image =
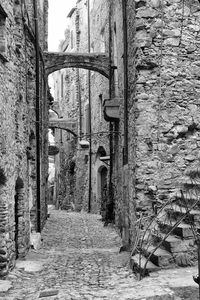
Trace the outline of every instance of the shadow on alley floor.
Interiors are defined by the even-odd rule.
[[[196,273],[197,267],[172,270],[161,270],[139,282],[132,273],[129,267],[129,253],[125,252],[118,253],[122,242],[112,226],[104,227],[100,220],[100,216],[90,214],[69,212],[58,210],[51,210],[50,216],[42,233],[42,237],[43,241],[40,249],[36,251],[31,250],[24,260],[18,260],[15,269],[11,271],[6,280],[0,280],[0,299],[7,300],[32,300],[39,299],[60,300],[109,299],[107,300],[156,299],[161,299],[165,300],[172,299],[198,299],[198,286],[192,281],[192,275]]]

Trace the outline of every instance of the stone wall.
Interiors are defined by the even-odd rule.
[[[91,4],[91,52],[104,51],[111,54],[112,65],[115,66],[111,84],[112,88],[112,97],[120,98],[120,105],[119,109],[120,121],[113,124],[115,132],[113,146],[113,168],[112,181],[114,189],[115,213],[116,222],[126,243],[134,240],[136,215],[137,209],[147,214],[157,202],[161,205],[177,191],[184,176],[185,170],[199,163],[199,74],[199,33],[200,29],[199,18],[199,1],[165,0],[126,0],[126,24],[123,19],[123,8],[122,1],[118,0],[114,1],[94,0]],[[99,95],[103,100],[109,97],[109,88],[108,81],[100,75],[92,72],[91,76],[92,114],[92,132],[109,131],[108,126],[102,118],[102,110]],[[80,207],[87,207],[88,191],[88,164],[84,162],[84,157],[87,158],[87,150],[81,151],[78,147],[76,172],[77,188],[77,193],[76,198]],[[87,10],[82,1],[78,1],[76,13],[71,21],[71,29],[78,33],[77,41],[78,45],[77,51],[87,51]],[[92,148],[93,172],[92,186],[93,202],[98,193],[98,172],[101,168],[96,161],[99,147],[102,145],[108,155],[109,153],[109,140],[106,136],[97,139],[93,136]],[[73,82],[79,85],[81,92],[81,102],[83,106],[87,103],[87,75],[86,71],[81,71],[78,78],[76,72],[72,77]],[[125,138],[128,133],[128,161],[124,161]],[[109,6],[111,10],[111,49],[109,49]],[[74,112],[69,105],[67,108],[73,116],[77,116],[78,105]],[[124,110],[127,99],[127,112]],[[76,29],[77,22],[81,30]],[[126,119],[129,125],[125,129]],[[94,211],[99,211],[95,207]]]
[[[171,194],[177,189],[185,170],[190,166],[198,163],[199,153],[198,149],[199,131],[199,106],[198,102],[199,92],[198,74],[199,70],[198,59],[200,52],[198,46],[199,39],[198,35],[199,29],[199,1],[152,1],[146,2],[141,0],[136,6],[136,75],[136,88],[134,100],[135,104],[134,111],[130,114],[135,117],[136,140],[137,144],[136,151],[136,178],[137,204],[143,206],[150,205],[152,198],[152,191],[159,199],[169,198]]]
[[[9,269],[13,267],[15,258],[26,254],[30,245],[30,234],[31,230],[30,215],[30,211],[35,202],[35,190],[36,186],[35,179],[35,76],[35,49],[34,45],[33,8],[30,1],[23,3],[16,1],[15,2],[9,1],[1,1],[1,5],[7,15],[5,25],[6,52],[0,56],[0,113],[1,117],[0,152],[1,163],[0,167],[7,180],[0,188],[0,218],[2,221],[0,227],[0,276],[6,275]],[[43,109],[41,105],[44,122],[41,133],[42,149],[42,157],[45,159],[44,149],[45,135],[46,137],[47,111],[44,104]],[[41,184],[42,196],[41,201],[42,203],[46,188],[45,182],[47,174],[45,166],[42,170],[43,178]],[[42,83],[45,79],[41,77],[41,103],[45,103],[44,83]],[[41,12],[39,28],[44,28],[44,19]],[[46,218],[44,210],[47,209],[42,205],[42,225]],[[44,1],[44,6],[47,11],[47,1]],[[45,30],[39,30],[42,35]],[[41,76],[43,74],[41,66]]]
[[[79,140],[89,140],[88,131],[88,71],[81,69],[66,69],[55,73],[54,77],[55,89],[55,99],[59,104],[59,110],[63,118],[73,118],[77,120],[79,129],[78,132]],[[109,156],[108,137],[108,126],[103,117],[103,100],[108,97],[108,80],[101,75],[95,72],[91,72],[91,105],[92,127],[92,176],[91,207],[92,212],[99,212],[100,208],[100,188],[99,184],[100,170],[104,163],[100,161],[98,153],[99,148],[101,145]],[[77,5],[72,15],[68,19],[69,25],[64,33],[66,38],[60,45],[60,51],[73,52],[79,52],[88,53],[88,37],[87,14],[87,6],[84,1],[77,1]],[[89,149],[84,149],[77,143],[74,153],[75,165],[75,178],[76,186],[73,198],[74,206],[76,210],[88,210],[89,172]],[[104,3],[99,2],[98,6],[91,6],[91,52],[108,52],[108,42],[102,33],[108,31],[108,18],[107,9]],[[66,155],[71,159],[71,152],[68,152],[69,146],[64,149]],[[63,94],[61,96],[59,90],[62,83]],[[63,135],[63,143],[65,143],[67,136]],[[69,182],[71,176],[67,176],[66,182]],[[57,165],[57,170],[61,171],[59,165]],[[97,20],[96,12],[99,11]],[[60,164],[59,158],[57,158],[58,164]],[[104,17],[100,17],[101,12]],[[70,138],[67,143],[71,143]],[[72,36],[73,38],[73,46],[72,43]]]

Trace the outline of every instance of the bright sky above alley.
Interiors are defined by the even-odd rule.
[[[63,39],[64,37],[64,32],[66,28],[67,20],[67,16],[71,9],[71,8],[75,6],[76,2],[76,0],[49,0],[49,36],[48,43],[49,41],[49,46],[48,50],[51,51],[58,51],[58,49],[59,41]]]

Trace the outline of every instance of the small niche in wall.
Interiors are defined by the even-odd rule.
[[[86,165],[88,162],[88,155],[85,155],[84,161]]]

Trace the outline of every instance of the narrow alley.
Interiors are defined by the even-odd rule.
[[[159,275],[155,273],[152,277],[148,277],[141,281],[137,281],[129,266],[129,252],[119,252],[121,241],[114,227],[110,225],[106,228],[101,221],[101,216],[92,214],[70,212],[52,209],[50,212],[50,216],[42,233],[42,244],[39,250],[31,250],[24,260],[23,259],[17,260],[15,269],[11,271],[6,280],[0,281],[0,299],[9,300],[24,300],[47,299],[51,300],[106,299],[110,300],[137,299],[197,299],[198,289],[192,279],[192,275],[195,271],[194,267],[181,270],[160,271]],[[171,281],[175,285],[179,286],[192,285],[186,290],[191,292],[192,298],[179,298],[169,286]]]

